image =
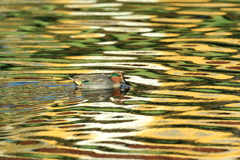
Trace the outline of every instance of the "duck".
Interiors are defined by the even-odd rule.
[[[77,75],[71,78],[72,77],[68,77],[74,82],[77,87],[78,88],[88,90],[108,89],[120,88],[124,87],[125,88],[130,88],[130,84],[125,80],[124,76],[121,72],[117,71],[113,71],[109,76],[100,74],[94,75]]]

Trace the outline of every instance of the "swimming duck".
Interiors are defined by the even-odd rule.
[[[121,72],[115,71],[110,74],[110,76],[104,75],[99,75],[101,74],[95,75],[79,75],[75,76],[72,78],[68,77],[71,79],[72,79],[77,86],[78,88],[91,90],[98,89],[106,89],[121,88],[122,86],[130,88],[130,84],[125,80],[123,75]]]

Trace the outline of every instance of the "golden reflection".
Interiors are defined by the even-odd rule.
[[[15,34],[11,35],[2,35],[2,36],[10,38],[16,38],[14,37],[21,38],[54,38],[55,36],[54,35],[40,34],[35,35],[33,34],[20,34],[22,35],[18,34]]]
[[[221,29],[222,28],[193,28],[195,29],[191,29],[191,31],[201,32],[205,32],[214,31]]]
[[[170,47],[183,48],[192,48],[198,51],[206,51],[221,52],[236,52],[239,50],[228,48],[216,47],[212,47],[208,45],[204,44],[197,43],[193,43],[189,44],[184,43],[182,44],[171,44],[166,46]]]
[[[174,27],[183,28],[187,28],[196,27],[199,25],[195,24],[169,24],[165,23],[167,24],[162,24],[162,26]]]
[[[112,56],[68,56],[63,58],[68,59],[80,59],[85,60],[83,59],[90,60],[129,60],[138,59],[134,57],[128,57]]]
[[[210,38],[212,39],[208,38],[210,39],[206,38],[192,38],[194,39],[189,38],[187,39],[163,39],[159,41],[166,42],[181,42],[194,41],[198,41],[213,42],[220,42],[234,44],[240,45],[240,39],[226,38]]]
[[[148,91],[148,93],[153,94],[165,94],[170,95],[187,96],[192,97],[192,98],[186,99],[179,99],[179,103],[181,101],[189,102],[189,103],[197,101],[201,102],[200,101],[204,102],[204,100],[210,102],[217,101],[215,102],[230,101],[234,101],[239,100],[240,97],[235,95],[222,94],[206,93],[197,92],[185,91],[181,91],[163,90],[159,91],[155,90],[156,91]],[[165,98],[166,101],[171,102],[171,99],[173,98]],[[196,98],[197,100],[192,99],[193,98]],[[173,100],[172,102],[174,102]]]
[[[173,6],[184,7],[228,7],[239,6],[238,4],[230,3],[219,3],[217,2],[213,3],[209,2],[211,3],[169,3]]]
[[[26,50],[22,51],[12,51],[11,53],[17,54],[26,53],[35,53],[39,51],[36,50]],[[6,54],[6,52],[0,52],[0,54]],[[8,53],[9,53],[9,52],[8,51]]]
[[[160,33],[154,32],[156,33],[152,32],[149,32],[151,33],[145,33],[141,34],[142,36],[151,37],[175,37],[179,36],[179,34],[169,33]]]
[[[189,87],[191,88],[195,88],[210,89],[214,89],[219,90],[217,89],[222,90],[226,90],[231,91],[236,90],[236,91],[240,90],[240,88],[235,87],[223,86],[209,86],[201,85],[203,86],[199,86]]]
[[[240,8],[219,8],[223,11],[228,11],[239,12],[240,10]]]
[[[16,47],[25,48],[69,48],[72,46],[64,45],[19,45]]]
[[[154,29],[150,28],[145,28],[131,27],[106,27],[102,29],[106,30],[104,31],[117,32],[150,32]]]
[[[47,32],[53,33],[56,34],[73,34],[80,33],[83,31],[79,31],[75,30],[76,31],[72,30],[73,31],[65,30],[48,30]]]
[[[142,1],[136,0],[118,0],[116,1],[123,2],[129,2],[144,3],[150,3],[165,2],[193,2],[192,0],[140,0]],[[209,2],[211,0],[195,0],[194,2]]]
[[[225,104],[224,107],[240,107],[240,103],[228,103],[230,104]]]
[[[173,106],[157,105],[143,104],[130,108],[133,110],[149,111],[156,111],[160,110],[165,111],[186,111],[197,110],[201,108],[200,106]]]
[[[194,27],[198,26],[195,24],[173,24],[165,23],[167,24],[159,23],[139,22],[131,21],[127,21],[111,20],[59,20],[59,22],[66,24],[68,24],[73,25],[73,24],[77,25],[82,24],[80,25],[99,26],[104,26],[115,25],[130,26],[134,26],[138,27],[145,26],[163,26],[180,27]],[[200,22],[203,20],[191,19],[189,21],[183,20],[185,19],[179,20],[175,19],[165,18],[167,22],[172,20],[173,22],[178,23],[180,22],[185,23],[189,22],[190,23],[193,21],[193,23]],[[158,21],[158,19],[161,23],[161,19],[159,18],[153,18],[152,20]],[[113,28],[118,28],[120,29],[125,27],[110,27]],[[108,28],[110,28],[109,26]],[[103,29],[105,29],[104,27]]]
[[[155,18],[158,16],[156,15],[129,15],[125,16],[114,16],[110,18],[115,19],[120,19],[133,20],[137,20],[140,19],[138,20],[144,19],[148,19]]]
[[[174,10],[178,10],[182,8],[176,7],[166,7],[163,9],[168,10],[172,10],[170,11]]]
[[[54,11],[56,15],[57,14],[63,14],[75,16],[110,16],[125,15],[129,15],[133,13],[134,12],[92,12],[88,11],[90,12],[78,11]]]
[[[65,30],[63,29],[67,30],[72,29],[78,29],[76,30],[81,29],[98,29],[101,27],[95,26],[87,26],[76,24],[60,24],[56,25],[53,25],[45,26],[46,28],[51,29],[60,29]]]
[[[170,18],[154,18],[150,20],[153,20],[151,21],[163,22],[178,23],[199,23],[204,21],[200,19],[184,19]]]
[[[3,32],[16,32],[17,30],[18,29],[5,28],[0,28],[0,33]],[[2,36],[2,35],[1,34],[1,36]]]
[[[12,11],[10,12],[21,10],[39,10],[40,8],[41,7],[25,6],[21,5],[17,6],[18,5],[11,6],[7,5],[9,6],[0,6],[0,9],[2,12],[7,11]]]
[[[146,50],[131,50],[127,51],[104,51],[105,54],[124,55],[178,55],[178,54],[174,52],[164,51],[158,51],[148,50],[150,51]]]
[[[102,42],[96,42],[93,44],[104,45],[112,45],[117,43],[119,41],[104,41]]]
[[[213,15],[225,15],[228,13],[224,12],[220,12],[210,11],[212,12],[208,11],[174,11],[178,14],[183,14],[198,15],[208,15],[206,16]]]
[[[69,37],[73,38],[98,38],[103,37],[107,34],[99,33],[89,33],[87,34],[73,35]]]
[[[168,70],[169,68],[162,65],[158,63],[149,63],[133,62],[106,62],[104,63],[82,63],[76,64],[78,63],[71,64],[71,66],[87,66],[85,67],[90,66],[96,66],[94,67],[103,66],[113,67],[130,68],[139,68],[146,69],[163,70]]]
[[[17,26],[26,25],[26,23],[20,22],[12,22],[4,21],[0,21],[0,26],[9,26],[7,27],[12,26],[13,27]]]
[[[160,129],[146,129],[137,134],[139,135],[138,136],[151,138],[162,139],[174,139],[189,140],[193,140],[198,142],[199,143],[209,143],[219,139],[227,138],[232,136],[232,133],[226,133],[214,131],[210,131],[198,129],[190,128],[162,128]]]
[[[63,23],[72,24],[90,25],[104,26],[109,25],[115,25],[132,26],[159,26],[162,24],[155,23],[143,22],[127,21],[111,20],[60,20],[59,22]]]
[[[122,3],[97,3],[93,4],[72,4],[64,5],[64,7],[69,8],[93,8],[97,7],[95,8],[106,7],[120,7],[124,4]]]
[[[191,76],[198,77],[206,77],[216,79],[230,79],[234,77],[235,76],[231,76],[226,74],[222,74],[207,72],[192,72],[188,71],[174,70],[170,70],[166,72],[167,74],[174,75],[184,76],[188,76],[193,77]]]
[[[214,36],[226,36],[233,35],[233,33],[229,32],[207,32],[209,33],[205,33],[205,35]]]
[[[60,41],[58,40],[25,40],[27,39],[23,40],[21,39],[23,38],[5,38],[1,40],[6,42],[6,43],[10,42],[14,44],[15,43],[24,43],[28,44],[35,43],[56,43]]]
[[[2,71],[0,74],[26,74],[34,73],[49,74],[81,74],[96,73],[102,73],[107,72],[107,73],[110,71],[98,70],[82,70],[78,69],[80,70],[39,70],[23,71]]]

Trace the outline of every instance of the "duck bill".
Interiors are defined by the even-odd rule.
[[[122,81],[123,84],[128,85],[130,86],[131,84],[124,79]]]

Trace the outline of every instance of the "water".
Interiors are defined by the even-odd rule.
[[[186,0],[82,0],[1,0],[0,5],[0,99],[0,159],[8,160],[37,159],[51,160],[56,159],[89,159],[93,160],[138,159],[164,160],[223,159],[240,159],[239,152],[240,145],[239,128],[240,123],[239,70],[239,50],[240,40],[238,35],[240,28],[239,4],[237,0],[198,0],[193,2]],[[109,74],[113,71],[120,71],[124,73],[127,81],[131,83],[131,90],[119,90],[85,91],[77,90],[72,81],[67,77],[77,74]]]

